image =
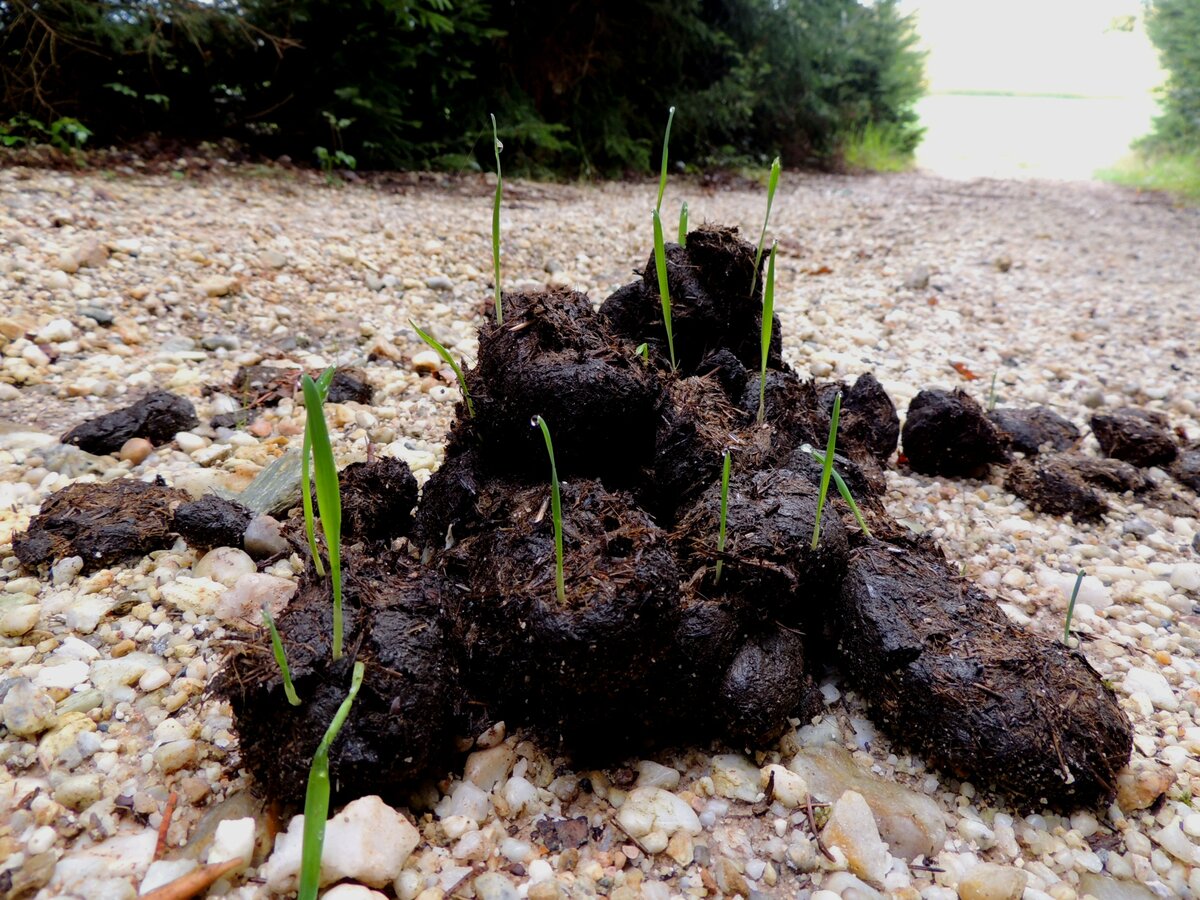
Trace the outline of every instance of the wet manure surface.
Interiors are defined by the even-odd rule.
[[[1017,805],[1074,808],[1108,800],[1131,749],[1129,722],[1081,654],[1014,627],[994,602],[950,572],[935,547],[910,541],[885,508],[884,467],[895,450],[899,425],[893,402],[871,375],[848,386],[802,380],[773,350],[766,378],[765,422],[757,423],[760,294],[750,289],[754,250],[731,230],[705,227],[668,249],[680,369],[668,364],[653,267],[594,311],[585,296],[567,291],[504,294],[505,324],[483,323],[477,364],[466,375],[476,415],[459,404],[442,465],[426,483],[413,517],[411,477],[366,466],[346,469],[346,656],[331,661],[331,588],[309,570],[296,599],[278,621],[303,705],[288,706],[266,636],[235,646],[216,690],[233,704],[244,760],[273,796],[295,801],[303,791],[310,755],[346,690],[354,657],[368,664],[362,692],[332,755],[333,779],[344,799],[367,792],[402,798],[414,780],[454,771],[475,737],[499,719],[584,763],[610,764],[651,747],[717,740],[743,750],[759,749],[825,708],[813,676],[838,667],[872,705],[880,727],[942,769],[994,789]],[[966,394],[926,391],[911,406],[903,440],[912,468],[965,474],[1006,459],[1006,436]],[[843,420],[835,461],[877,538],[866,538],[832,487],[813,549],[820,468],[809,448],[825,449],[834,395],[843,392]],[[535,416],[549,423],[561,482],[565,591],[557,595],[549,459]],[[1116,460],[1093,460],[1070,469],[1079,485],[1122,476]],[[719,549],[721,463],[726,450],[733,460],[724,547]],[[307,554],[304,536],[292,533],[295,552]]]
[[[199,424],[193,405],[184,398],[166,391],[153,390],[131,405],[94,418],[75,427],[61,437],[62,443],[72,444],[87,452],[98,455],[116,453],[125,442],[133,438],[144,438],[156,446],[170,442],[178,432],[190,430]]]

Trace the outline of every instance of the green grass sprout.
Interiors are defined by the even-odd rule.
[[[333,598],[333,660],[341,659],[342,651],[343,624],[342,619],[342,584],[340,559],[341,509],[338,475],[329,434],[323,411],[320,389],[310,376],[305,375],[302,380],[306,408],[308,412],[307,427],[311,435],[313,463],[321,523],[325,536],[332,580]]]
[[[716,566],[714,585],[719,584],[723,566],[723,560],[720,556],[724,553],[726,542],[726,531],[728,504],[728,495],[731,461],[730,451],[726,450],[724,454],[721,483],[721,495],[718,542],[717,547],[719,557]]]
[[[1085,574],[1083,570],[1078,570],[1076,579],[1066,614],[1063,637],[1064,644],[1070,647],[1070,627],[1076,602]]]
[[[423,330],[410,318],[410,324],[420,338],[444,360],[453,370],[459,385],[470,417],[475,417],[473,402],[468,390],[464,374],[461,367],[453,358],[443,345],[428,333]]]
[[[655,210],[660,211],[667,181],[668,155],[668,150],[671,127],[676,108],[672,105],[669,109],[669,115],[663,141],[661,160],[660,182]]]
[[[302,494],[303,515],[306,535],[315,570],[319,576],[324,577],[325,571],[321,556],[316,544],[313,506],[311,492],[311,455],[312,439],[307,420],[303,437],[301,482],[303,487]],[[319,376],[316,382],[322,404],[327,394],[336,369],[330,366]],[[306,406],[306,412],[311,412]]]
[[[777,242],[773,244],[768,263],[768,271],[764,289],[764,298],[761,319],[761,353],[759,405],[757,419],[758,424],[763,424],[765,417],[765,396],[766,374],[773,327],[773,303]]]
[[[502,314],[500,268],[500,215],[502,192],[502,176],[500,160],[500,156],[503,146],[498,138],[495,114],[490,114],[492,126],[497,178],[496,189],[493,206],[492,227],[492,243],[494,278],[494,297],[497,326],[502,324]]]
[[[831,422],[823,466],[818,498],[811,549],[815,551],[819,543],[819,532],[821,519],[831,477],[836,444],[837,431],[840,415],[841,395],[839,391],[835,397],[831,417]]]
[[[647,343],[643,342],[635,348],[635,354],[642,358],[644,362],[649,360],[649,349]]]
[[[686,247],[686,243],[688,227],[688,205],[685,200],[681,206],[678,233],[678,242],[681,247]]]
[[[990,412],[994,411],[997,402],[996,383],[997,373],[994,372],[991,381],[987,406],[987,411]]]
[[[546,421],[538,414],[531,424],[541,429],[550,461],[551,473],[551,494],[552,516],[554,531],[556,566],[556,592],[559,603],[566,603],[563,557],[563,535],[560,488],[551,436]]]
[[[295,690],[291,676],[290,669],[286,655],[279,633],[266,605],[264,604],[262,611],[264,623],[269,631],[274,657],[281,671],[285,694],[289,703],[294,706],[300,706],[301,702]]]
[[[663,317],[667,338],[671,366],[673,370],[677,368],[674,348],[670,298],[664,240],[660,215],[657,209],[652,212],[654,235],[654,244],[655,262],[657,273]]]
[[[767,207],[763,227],[761,232],[756,254],[750,294],[753,296],[757,281],[757,273],[760,265],[766,231],[769,223],[772,205],[780,174],[780,158],[776,157],[773,161],[771,166],[768,185]]]
[[[363,662],[355,662],[349,693],[338,709],[314,754],[306,790],[298,900],[315,900],[319,887],[322,854],[330,799],[329,750],[348,717],[351,706],[361,686],[365,669]]]
[[[831,467],[830,472],[834,483],[843,499],[850,508],[855,517],[857,523],[865,536],[870,537],[870,531],[860,510],[843,478],[836,469]],[[813,458],[824,466],[825,456],[809,446],[808,451]]]

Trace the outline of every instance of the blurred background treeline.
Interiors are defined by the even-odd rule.
[[[506,171],[571,176],[610,176],[651,171],[669,106],[677,106],[671,157],[697,169],[762,162],[779,153],[787,166],[834,168],[867,154],[908,157],[921,138],[914,105],[922,92],[922,60],[911,23],[894,0],[595,0],[196,0],[0,0],[0,142],[101,146],[145,140],[191,143],[233,138],[253,153],[338,168],[466,169],[491,166],[489,112],[499,120]]]

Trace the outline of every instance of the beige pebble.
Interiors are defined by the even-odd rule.
[[[131,462],[135,466],[140,464],[152,453],[154,448],[150,441],[143,438],[131,438],[123,444],[118,453],[118,459]]]

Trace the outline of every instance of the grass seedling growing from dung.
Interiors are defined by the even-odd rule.
[[[1070,644],[1070,627],[1076,602],[1085,574],[1082,570],[1078,570],[1076,579],[1067,610],[1064,628],[1063,641],[1069,648]]]
[[[764,289],[764,298],[761,319],[761,353],[759,405],[757,419],[758,424],[763,424],[765,417],[765,394],[766,374],[773,327],[773,299],[777,242],[772,247],[768,263],[768,271]]]
[[[274,657],[281,671],[286,698],[291,705],[300,706],[301,702],[295,690],[291,676],[290,669],[286,655],[279,633],[267,607],[264,605],[262,609],[264,623],[268,630],[270,635]]]
[[[832,466],[830,470],[832,479],[843,499],[850,508],[855,517],[857,523],[865,536],[870,537],[870,531],[860,510],[843,478]],[[813,458],[824,466],[825,456],[809,446],[808,451]]]
[[[338,709],[314,754],[306,791],[298,900],[316,900],[320,880],[321,862],[330,797],[329,750],[348,716],[352,704],[360,689],[364,673],[364,663],[355,661],[349,693]]]
[[[310,487],[311,477],[312,436],[306,420],[306,424],[303,437],[301,482],[302,486],[302,502],[305,530],[314,567],[319,576],[324,577],[325,573],[323,562],[316,544],[313,506]],[[316,380],[319,396],[319,403],[323,403],[328,393],[335,369],[330,366]],[[305,397],[306,412],[310,420],[314,410],[308,407]]]
[[[503,146],[498,138],[496,122],[494,114],[490,114],[492,126],[497,178],[496,188],[493,207],[492,226],[492,242],[494,277],[494,297],[497,326],[502,324],[501,283],[500,280],[500,215],[502,192],[502,176],[500,160],[500,156]]]
[[[635,354],[640,357],[644,361],[648,361],[649,357],[649,351],[647,343],[644,342],[635,348]]]
[[[453,370],[459,385],[470,417],[474,417],[475,413],[473,403],[468,390],[464,374],[460,366],[443,346],[431,335],[420,328],[411,318],[409,323],[421,339],[443,359]]]
[[[669,115],[663,141],[661,161],[660,181],[655,210],[660,213],[667,180],[668,154],[669,139],[673,120],[675,112],[675,106],[669,107]]]
[[[987,405],[987,411],[990,412],[994,411],[997,402],[996,383],[997,373],[993,373],[991,380]]]
[[[681,247],[686,247],[686,242],[688,227],[688,205],[685,200],[681,206],[678,233],[678,242]]]
[[[340,492],[337,469],[322,406],[323,398],[318,386],[310,376],[304,375],[302,381],[306,408],[308,412],[306,430],[310,435],[317,496],[321,514],[320,519],[325,536],[332,580],[333,600],[333,639],[332,652],[334,660],[340,659],[342,652],[343,625],[342,620],[342,585],[340,555],[341,515]]]
[[[841,393],[839,391],[835,397],[831,417],[830,430],[824,459],[814,526],[814,530],[811,545],[811,550],[815,551],[819,543],[819,531],[822,514],[826,499],[832,472],[832,466],[836,444],[836,437],[840,414]]]
[[[657,272],[662,310],[668,345],[671,365],[673,370],[677,368],[674,350],[670,300],[667,267],[662,227],[659,211],[655,209],[652,214],[653,222],[655,263]]]
[[[726,530],[728,503],[728,495],[731,461],[730,451],[726,450],[724,454],[721,483],[719,528],[717,549],[718,557],[714,579],[714,585],[719,584],[723,566],[723,560],[720,556],[724,553],[726,542]]]
[[[566,603],[563,557],[563,536],[560,489],[552,441],[548,425],[539,414],[531,423],[541,429],[550,461],[551,473],[551,508],[554,531],[556,592],[559,603]]]
[[[761,260],[765,235],[769,222],[773,198],[778,184],[780,173],[780,160],[777,156],[772,163],[769,176],[766,214],[757,249],[752,279],[751,296],[753,295],[756,285],[757,274]]]

